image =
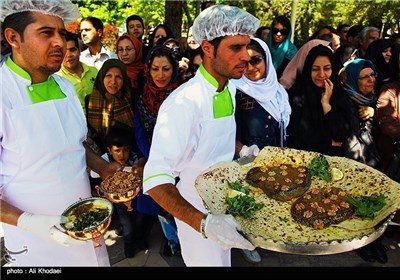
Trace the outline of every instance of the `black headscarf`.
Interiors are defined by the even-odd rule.
[[[400,79],[399,74],[400,76],[400,67],[399,63],[400,49],[400,45],[398,44],[393,44],[392,47],[392,56],[390,57],[389,64],[391,73],[391,77],[390,81],[396,81]]]
[[[292,110],[291,118],[288,129],[288,143],[289,147],[320,152],[329,154],[332,150],[331,144],[333,140],[341,142],[348,136],[350,129],[349,123],[351,106],[350,99],[344,94],[338,78],[338,71],[335,66],[333,50],[321,44],[312,48],[309,52],[305,60],[302,72],[297,78],[293,86],[289,91],[289,99]],[[331,110],[325,115],[320,101],[325,88],[316,86],[311,77],[312,71],[312,66],[318,56],[323,56],[328,57],[332,66],[332,73],[330,79],[334,85],[331,100],[330,98]]]
[[[308,104],[313,109],[309,112],[312,116],[313,120],[318,123],[321,123],[323,118],[323,113],[321,103],[321,98],[324,88],[319,87],[312,81],[311,74],[312,66],[318,56],[323,56],[328,57],[331,63],[332,67],[332,73],[330,78],[329,78],[334,85],[333,90],[331,101],[335,101],[334,100],[340,89],[340,85],[338,75],[338,70],[335,63],[334,58],[334,54],[332,50],[328,47],[321,44],[314,47],[310,50],[305,60],[303,70],[301,74],[300,79],[298,79],[299,86],[302,90],[304,95],[304,102]]]
[[[378,75],[377,76],[377,84],[378,86],[384,83],[389,81],[391,75],[390,70],[389,63],[387,63],[384,59],[382,52],[386,49],[390,47],[393,43],[391,40],[387,39],[379,39],[370,43],[366,52],[365,59],[367,59],[371,60],[373,64],[374,64]]]

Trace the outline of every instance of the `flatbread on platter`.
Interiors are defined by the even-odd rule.
[[[254,213],[251,218],[235,217],[242,226],[245,235],[254,245],[262,248],[286,252],[317,254],[335,253],[354,249],[366,245],[366,238],[371,243],[370,237],[379,237],[378,233],[383,233],[391,214],[400,208],[400,184],[392,180],[381,172],[359,162],[342,157],[325,156],[331,167],[339,168],[344,174],[342,180],[327,182],[312,175],[310,190],[315,188],[336,187],[344,190],[353,196],[377,196],[382,193],[385,197],[386,205],[378,212],[373,220],[369,220],[353,217],[337,224],[321,229],[316,229],[297,223],[292,217],[290,211],[291,206],[295,199],[283,202],[268,197],[261,189],[250,186],[245,180],[246,174],[251,168],[259,166],[267,166],[281,164],[292,164],[306,167],[318,153],[279,147],[265,147],[251,164],[240,165],[236,162],[221,162],[210,167],[197,177],[195,185],[209,212],[222,214],[227,212],[227,206],[225,199],[231,189],[227,183],[237,181],[250,188],[250,194],[259,203],[263,203],[264,207]],[[339,246],[332,246],[332,244],[339,244]]]

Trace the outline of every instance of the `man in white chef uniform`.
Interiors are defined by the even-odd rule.
[[[231,161],[234,157],[236,128],[234,116],[235,96],[236,88],[228,79],[241,77],[250,58],[246,48],[250,41],[250,36],[255,33],[259,25],[259,20],[249,13],[234,6],[214,5],[200,13],[193,23],[194,40],[200,45],[204,53],[203,63],[193,78],[175,90],[164,102],[161,106],[155,128],[149,158],[144,170],[144,192],[148,194],[162,207],[175,217],[183,260],[187,266],[231,266],[231,248],[252,249],[256,248],[238,232],[241,228],[233,216],[208,214],[194,184],[196,177],[207,168],[220,161]],[[181,178],[175,187],[175,177]]]
[[[109,164],[93,153],[84,143],[87,132],[85,117],[72,84],[65,79],[53,74],[60,69],[66,50],[66,30],[63,22],[72,22],[81,16],[77,7],[68,0],[31,0],[2,0],[0,15],[5,38],[12,47],[12,53],[0,67],[0,87],[2,108],[0,118],[0,168],[1,221],[3,226],[7,260],[18,266],[110,266],[109,259],[103,239],[101,247],[95,248],[92,241],[81,241],[73,239],[55,227],[66,220],[60,215],[68,206],[82,198],[91,197],[91,192],[86,169],[86,164],[105,178],[121,167],[117,164]]]

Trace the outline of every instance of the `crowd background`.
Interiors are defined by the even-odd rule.
[[[106,140],[110,130],[115,127],[127,130],[132,137],[127,146],[136,153],[131,162],[143,167],[148,157],[154,127],[160,106],[173,90],[193,77],[201,62],[201,52],[198,44],[194,43],[190,27],[199,10],[211,5],[227,2],[245,9],[261,19],[261,26],[254,36],[259,39],[258,47],[249,48],[251,58],[246,71],[247,83],[258,82],[259,92],[264,94],[264,79],[269,79],[266,94],[277,92],[282,96],[260,101],[242,89],[241,103],[243,112],[256,118],[259,114],[266,115],[270,121],[257,127],[246,127],[252,125],[242,122],[242,129],[250,131],[241,141],[250,146],[256,144],[260,150],[266,145],[283,146],[319,152],[330,155],[346,156],[374,167],[400,182],[399,170],[394,167],[400,165],[399,48],[400,42],[399,31],[400,1],[349,1],[345,3],[332,1],[300,1],[295,7],[294,2],[271,1],[267,3],[252,1],[156,1],[123,1],[107,1],[100,4],[83,1],[74,1],[79,7],[83,18],[67,26],[71,37],[61,71],[80,93],[79,97],[89,125],[89,139],[93,150],[99,155],[111,154]],[[127,205],[118,205],[120,218],[132,215],[120,229],[125,241],[125,256],[131,258],[140,250],[148,248],[146,236],[158,216],[169,245],[165,253],[179,255],[179,241],[176,236],[176,227],[170,215],[155,205],[154,200],[143,201],[147,196],[140,195],[132,204],[136,211],[131,212]],[[253,132],[271,135],[272,143],[258,144]],[[384,257],[365,251],[360,256],[371,262],[372,258],[385,263]],[[174,12],[180,9],[181,17],[169,24],[171,8]],[[7,44],[2,41],[2,61],[7,55]],[[253,98],[252,103],[262,106],[248,108],[248,95]],[[262,76],[251,78],[263,66]],[[281,101],[288,105],[274,112]],[[261,129],[270,126],[276,128],[267,133]],[[245,255],[250,261],[259,262],[252,256]],[[100,182],[92,178],[92,187]],[[297,18],[293,16],[294,7],[298,14]],[[375,246],[371,251],[376,251],[380,248]]]
[[[260,19],[260,26],[265,28],[270,26],[273,18],[279,15],[286,15],[294,25],[293,34],[293,43],[298,47],[305,43],[316,30],[327,25],[337,27],[342,24],[369,26],[375,26],[380,29],[385,36],[389,36],[399,30],[400,6],[400,1],[361,1],[357,0],[343,1],[327,1],[321,0],[311,1],[307,0],[299,1],[286,0],[282,1],[277,0],[267,1],[211,1],[217,4],[235,5],[244,9]],[[126,32],[125,23],[127,16],[134,14],[139,14],[145,23],[144,42],[148,39],[151,31],[160,23],[164,23],[170,26],[176,38],[185,37],[190,26],[201,9],[202,0],[175,1],[155,0],[124,0],[120,1],[71,1],[77,4],[83,17],[94,16],[100,18],[105,24],[103,44],[111,49],[115,48],[115,42],[119,34]],[[79,21],[67,26],[69,31],[79,33]]]

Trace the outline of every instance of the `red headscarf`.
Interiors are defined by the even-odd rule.
[[[126,68],[127,76],[129,77],[132,89],[133,88],[138,88],[138,74],[144,69],[144,65],[142,62],[142,45],[140,41],[134,36],[127,33],[123,33],[118,39],[116,43],[116,48],[118,51],[118,46],[120,41],[124,39],[129,39],[132,43],[135,49],[136,54],[136,58],[135,59],[132,63],[128,64],[126,64]]]
[[[158,114],[159,108],[164,101],[172,92],[172,91],[178,87],[177,79],[179,68],[178,63],[171,49],[162,45],[157,45],[148,52],[145,64],[145,77],[146,81],[141,95],[138,101],[138,111],[143,127],[151,138]],[[151,66],[155,57],[167,57],[172,64],[173,68],[173,75],[169,83],[163,88],[159,88],[154,82],[150,73]]]

